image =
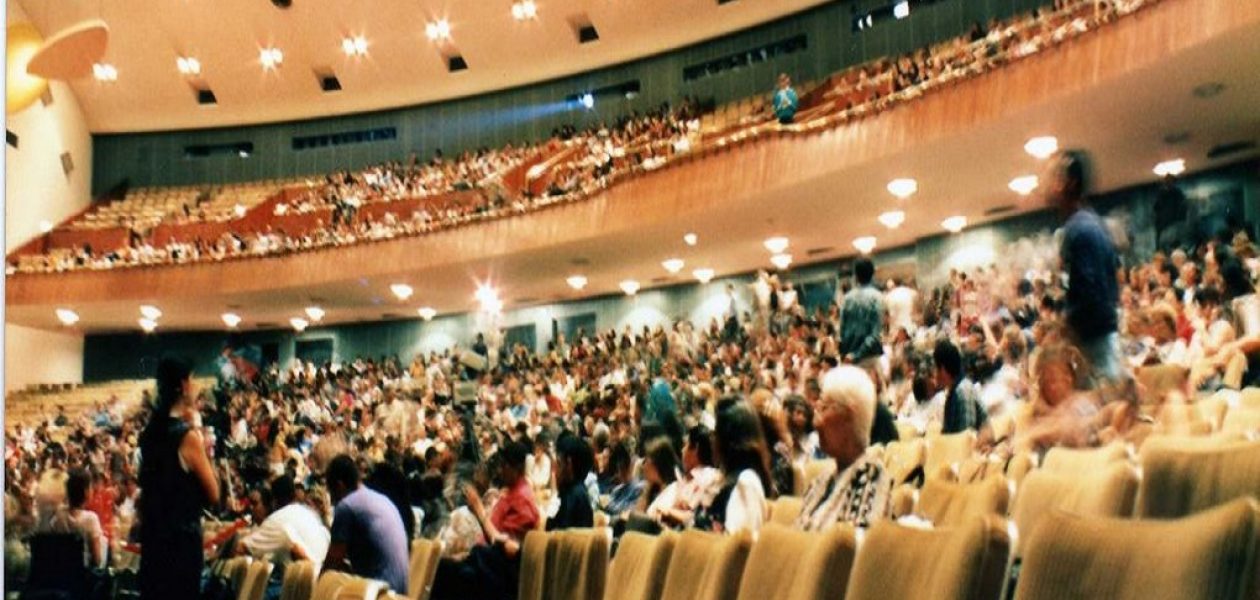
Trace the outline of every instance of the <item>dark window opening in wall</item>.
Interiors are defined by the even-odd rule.
[[[19,138],[17,134],[10,130],[6,130],[6,141],[8,145],[18,150],[19,144]]]
[[[397,130],[394,126],[376,129],[345,132],[330,134],[296,137],[292,138],[292,149],[297,151],[324,147],[385,141],[397,139]]]
[[[717,58],[701,63],[685,67],[683,71],[684,81],[693,81],[737,70],[757,63],[766,62],[790,54],[807,49],[808,43],[806,34],[801,34],[792,37]]]
[[[184,147],[184,153],[185,159],[198,159],[215,157],[232,156],[240,158],[249,158],[253,153],[255,145],[251,142],[236,142],[234,143],[193,145]]]

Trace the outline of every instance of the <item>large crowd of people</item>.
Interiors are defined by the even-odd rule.
[[[818,531],[840,521],[864,526],[889,516],[894,477],[868,449],[910,434],[976,432],[975,454],[998,459],[1060,447],[1088,448],[1119,440],[1137,443],[1160,426],[1150,408],[1260,380],[1260,303],[1254,290],[1256,251],[1240,227],[1140,261],[1088,204],[1091,178],[1089,155],[1070,150],[1057,157],[1047,194],[1065,218],[1060,233],[1014,242],[1002,265],[955,271],[934,288],[896,280],[879,282],[872,262],[860,258],[831,303],[806,308],[789,281],[760,272],[743,295],[730,286],[727,311],[712,321],[559,336],[539,352],[478,342],[439,353],[357,359],[346,363],[271,365],[257,372],[226,367],[216,388],[196,390],[188,363],[167,359],[158,367],[156,393],[136,414],[122,415],[109,408],[6,430],[6,581],[22,581],[24,544],[42,532],[79,532],[88,565],[122,564],[140,554],[140,591],[183,589],[192,597],[202,578],[203,510],[221,521],[244,519],[251,525],[227,550],[279,562],[308,558],[324,570],[347,570],[406,590],[408,540],[423,537],[444,542],[434,598],[513,598],[523,537],[530,530],[611,525],[614,530],[695,528],[724,533],[757,530],[768,520],[768,500],[789,494],[803,499],[794,527]],[[1157,390],[1134,375],[1157,364],[1182,370],[1182,384]],[[801,465],[826,457],[835,466],[806,482]]]
[[[276,255],[422,234],[483,219],[515,216],[560,202],[577,201],[599,193],[624,178],[660,168],[673,158],[770,132],[813,130],[871,116],[944,85],[972,77],[1070,40],[1159,0],[1055,0],[1053,6],[982,25],[977,23],[966,34],[904,55],[878,59],[833,76],[817,99],[798,98],[791,86],[775,88],[770,111],[739,126],[701,135],[699,102],[691,98],[644,113],[627,115],[610,126],[602,124],[580,131],[572,127],[558,128],[547,142],[465,152],[451,160],[437,152],[431,161],[390,162],[356,171],[326,174],[297,199],[276,204],[273,215],[328,214],[312,231],[288,232],[278,225],[246,230],[232,228],[213,240],[191,235],[156,243],[148,232],[136,231],[118,248],[95,248],[88,244],[9,258],[6,273],[56,273],[78,270],[188,263]],[[366,203],[437,197],[459,190],[477,190],[475,202],[424,206],[374,217],[357,216]],[[506,172],[544,150],[564,160],[542,162],[521,190],[508,189],[501,181]],[[779,98],[791,97],[790,111],[779,108]],[[546,182],[542,190],[531,189],[534,180]]]

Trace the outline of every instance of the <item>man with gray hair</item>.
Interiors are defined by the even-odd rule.
[[[892,485],[891,479],[879,461],[866,455],[876,408],[875,386],[865,370],[845,364],[831,370],[822,377],[822,394],[815,411],[815,428],[818,432],[820,449],[837,463],[833,471],[821,475],[809,485],[803,499],[802,509],[794,524],[797,529],[808,531],[820,531],[838,522],[845,522],[864,527],[887,514]]]

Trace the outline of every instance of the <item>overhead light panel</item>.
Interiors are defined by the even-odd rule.
[[[79,315],[73,310],[65,308],[60,308],[55,310],[55,313],[58,319],[64,326],[71,326],[77,323],[80,319]]]
[[[280,49],[272,47],[273,48],[264,48],[260,50],[260,62],[264,70],[272,70],[278,67],[283,61],[283,54]]]
[[[93,66],[93,74],[96,80],[103,82],[111,82],[116,81],[118,75],[117,70],[113,65],[106,63],[95,63]]]
[[[198,59],[191,57],[184,57],[182,56],[177,58],[177,68],[182,75],[195,76],[201,74],[201,66]]]
[[[903,200],[915,194],[918,190],[918,185],[916,180],[911,178],[898,178],[891,181],[887,185],[887,190],[896,197]]]
[[[1045,159],[1055,154],[1058,150],[1058,139],[1052,136],[1038,136],[1028,140],[1024,146],[1025,151],[1029,154],[1039,159]]]
[[[689,246],[693,246],[697,245],[698,241],[698,235],[691,232],[687,232],[683,238],[685,243]]]
[[[400,283],[395,283],[390,286],[390,289],[397,299],[404,301],[412,296],[414,292],[413,288],[409,285]]]
[[[430,321],[437,315],[437,311],[434,308],[425,306],[427,307],[422,307],[417,310],[418,315],[425,321]]]
[[[965,216],[952,216],[942,221],[941,226],[952,233],[957,233],[963,230],[967,225],[967,220]]]
[[[853,246],[862,254],[866,255],[871,253],[876,246],[877,241],[875,237],[871,236],[865,236],[854,239]]]
[[[296,331],[300,333],[307,329],[310,323],[305,319],[298,317],[294,317],[289,320],[291,327]]]
[[[576,290],[581,290],[587,285],[588,281],[585,276],[576,274],[568,277],[566,280],[567,284],[572,288]]]
[[[449,40],[451,36],[451,27],[449,21],[445,19],[438,19],[427,23],[425,29],[426,37],[431,41],[435,42],[445,40]]]
[[[785,237],[780,236],[768,238],[764,242],[764,247],[770,252],[774,254],[779,254],[784,253],[789,246],[789,240]]]
[[[693,271],[693,275],[700,283],[705,284],[709,283],[714,278],[715,274],[714,270],[710,268],[701,268]]]
[[[317,323],[321,322],[326,313],[325,310],[318,306],[309,306],[304,309],[305,314],[307,315],[311,322]]]
[[[885,212],[879,215],[878,219],[880,223],[889,229],[895,229],[904,223],[906,217],[904,211],[897,210]]]
[[[665,260],[661,264],[670,274],[677,274],[684,268],[685,262],[679,258],[673,258]]]
[[[623,280],[619,285],[620,289],[627,295],[633,296],[639,291],[640,285],[638,281],[631,279]]]
[[[242,319],[240,316],[235,313],[228,312],[221,315],[221,319],[228,328],[236,328],[241,323]]]
[[[1012,179],[1008,186],[1013,191],[1022,196],[1027,196],[1033,192],[1039,185],[1039,178],[1035,175],[1026,175]]]
[[[1161,162],[1156,165],[1153,170],[1156,175],[1162,177],[1175,177],[1181,175],[1186,170],[1185,160],[1180,158],[1170,160]]]
[[[155,306],[151,305],[143,305],[139,307],[139,311],[142,316],[148,319],[155,320],[159,319],[162,315],[162,311]]]
[[[495,314],[501,311],[503,305],[496,290],[488,284],[479,284],[474,295],[479,304],[482,311],[488,313]]]
[[[146,333],[151,333],[156,330],[158,324],[155,319],[147,318],[141,318],[137,320],[141,329]]]
[[[348,56],[364,56],[367,54],[368,44],[366,39],[362,36],[349,36],[342,39],[342,50]]]
[[[772,255],[769,261],[779,270],[785,270],[789,268],[793,261],[792,254],[780,253]]]
[[[52,223],[46,220],[42,220],[39,224],[39,230],[43,233],[48,233],[52,231],[54,227]]]
[[[511,12],[514,19],[520,21],[535,19],[537,16],[537,6],[534,0],[518,0],[512,4]]]

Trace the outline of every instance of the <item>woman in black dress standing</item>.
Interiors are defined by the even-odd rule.
[[[201,574],[204,563],[202,544],[201,510],[203,506],[216,504],[219,499],[219,486],[205,448],[190,367],[179,360],[163,359],[157,369],[157,399],[149,422],[140,440],[141,458],[140,479],[141,493],[138,509],[140,520],[141,565],[139,575],[141,599],[196,598],[200,595]]]

